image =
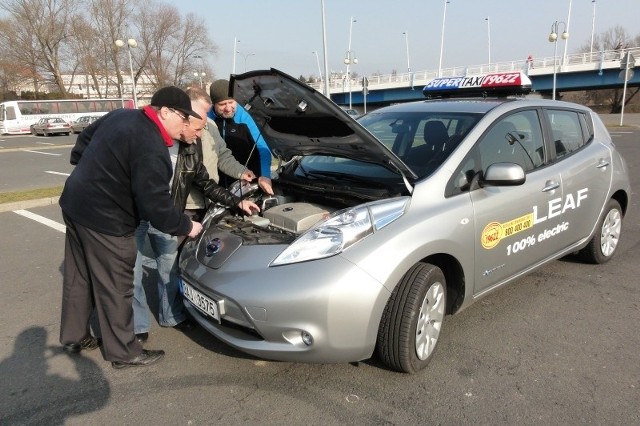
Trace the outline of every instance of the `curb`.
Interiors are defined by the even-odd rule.
[[[57,206],[60,196],[44,198],[39,199],[26,200],[15,202],[8,203],[4,203],[0,204],[0,212],[4,212],[45,206],[56,204]]]

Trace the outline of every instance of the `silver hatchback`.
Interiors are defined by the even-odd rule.
[[[273,178],[275,196],[263,195],[255,185],[235,185],[236,194],[253,199],[264,208],[258,216],[244,217],[219,206],[208,211],[202,236],[185,244],[180,261],[185,304],[196,321],[213,336],[240,350],[267,359],[321,363],[359,361],[376,355],[392,369],[405,372],[419,372],[432,359],[443,329],[445,315],[457,313],[490,292],[559,257],[573,254],[593,263],[607,262],[615,254],[630,196],[627,168],[599,117],[585,106],[558,101],[506,97],[504,84],[493,98],[427,100],[381,108],[354,121],[323,95],[277,70],[251,72],[232,78],[233,96],[251,112],[279,164]],[[526,76],[493,76],[493,81],[516,80],[523,84]]]

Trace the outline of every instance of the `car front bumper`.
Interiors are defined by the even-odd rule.
[[[374,350],[381,316],[390,294],[385,287],[356,265],[339,256],[303,263],[272,267],[267,266],[282,250],[283,246],[242,246],[218,269],[209,268],[198,261],[195,255],[195,243],[185,245],[181,258],[182,280],[218,304],[220,321],[208,316],[186,299],[184,303],[190,313],[203,328],[220,340],[242,351],[262,358],[286,361],[331,363],[357,361],[370,358]],[[308,332],[306,344],[301,336]],[[313,343],[308,344],[310,334]]]

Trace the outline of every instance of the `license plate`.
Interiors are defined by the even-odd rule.
[[[218,308],[217,303],[201,293],[185,282],[182,282],[183,287],[184,295],[192,304],[202,312],[207,315],[219,321],[220,321],[219,309]]]

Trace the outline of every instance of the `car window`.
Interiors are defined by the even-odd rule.
[[[16,118],[16,116],[15,107],[11,106],[8,106],[5,111],[6,111],[6,119],[9,120],[15,120]]]
[[[581,126],[581,121],[586,124],[584,114],[573,111],[547,109],[545,112],[550,128],[557,157],[562,157],[571,153],[577,150],[586,144],[590,137],[589,132]]]
[[[474,176],[480,172],[484,172],[492,164],[502,162],[515,163],[520,165],[526,172],[537,169],[545,164],[547,156],[543,140],[542,128],[539,115],[537,110],[522,110],[499,119],[491,126],[461,163],[449,182],[446,189],[446,196],[451,196],[467,191]]]
[[[526,171],[534,170],[544,164],[545,158],[545,152],[540,121],[536,110],[523,110],[502,118],[496,122],[482,138],[478,145],[480,165],[479,169],[484,171],[492,164],[500,162],[517,163]]]

